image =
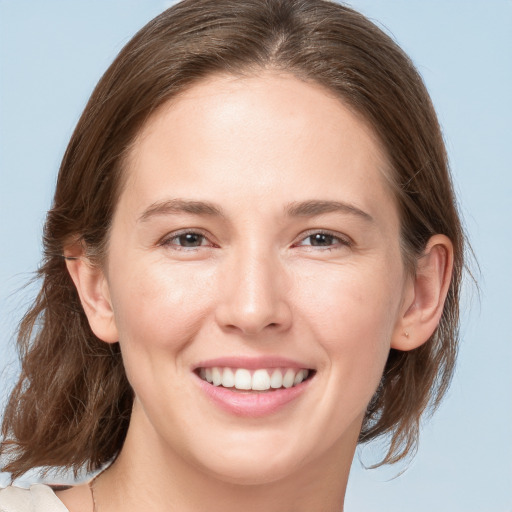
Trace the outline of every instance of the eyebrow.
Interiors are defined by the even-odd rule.
[[[344,202],[323,200],[308,200],[310,201],[294,202],[288,205],[285,210],[288,215],[294,217],[313,217],[328,213],[343,213],[353,215],[360,217],[366,221],[373,222],[374,220],[371,215],[353,205]]]
[[[154,216],[182,213],[186,213],[198,215],[224,217],[224,215],[221,209],[210,202],[178,199],[171,199],[154,203],[147,208],[139,217],[139,221],[143,222],[148,220]]]
[[[140,216],[138,220],[144,222],[155,216],[185,213],[204,216],[222,217],[226,217],[221,208],[210,202],[204,201],[177,199],[170,199],[154,203],[147,208]],[[373,222],[374,219],[366,212],[350,204],[338,201],[318,200],[310,200],[299,202],[293,202],[285,207],[285,214],[291,217],[313,217],[329,213],[343,213],[357,216],[366,221]]]

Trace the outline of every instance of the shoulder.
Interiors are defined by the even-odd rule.
[[[68,510],[57,497],[51,487],[41,484],[36,484],[27,489],[10,485],[4,488],[0,488],[0,512],[68,512]]]

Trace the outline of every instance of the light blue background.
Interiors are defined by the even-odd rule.
[[[512,313],[512,229],[512,153],[512,0],[355,0],[350,4],[383,26],[412,57],[429,88],[444,131],[463,217],[480,266],[481,302],[472,287],[467,285],[464,295],[461,352],[458,367],[449,395],[440,410],[424,427],[418,454],[404,474],[390,481],[404,466],[379,470],[363,470],[356,460],[347,493],[346,512],[512,512],[512,347],[510,329]],[[40,256],[40,236],[45,213],[49,206],[59,163],[75,124],[97,80],[121,48],[142,25],[172,3],[159,0],[0,0],[0,339],[1,399],[5,398],[17,369],[13,344],[15,326],[35,291],[33,287],[16,292],[37,266]],[[359,451],[362,459],[367,465],[375,461],[380,449],[370,446]]]

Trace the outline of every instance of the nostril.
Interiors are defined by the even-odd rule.
[[[221,328],[229,332],[239,331],[246,335],[255,335],[263,332],[274,333],[288,329],[292,321],[292,315],[290,305],[284,300],[279,299],[275,301],[251,299],[251,294],[248,294],[247,300],[233,296],[220,301],[215,310],[215,317],[217,322]]]

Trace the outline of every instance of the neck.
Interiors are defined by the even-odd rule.
[[[156,512],[175,510],[186,512],[205,510],[212,512],[256,511],[277,512],[287,511],[306,512],[317,510],[328,512],[342,512],[349,472],[357,441],[357,435],[348,443],[344,441],[316,459],[276,481],[250,484],[228,481],[194,465],[175,452],[165,448],[159,440],[142,429],[130,426],[126,441],[119,456],[109,469],[99,477],[95,485],[95,492],[98,512],[132,511],[146,509]]]

